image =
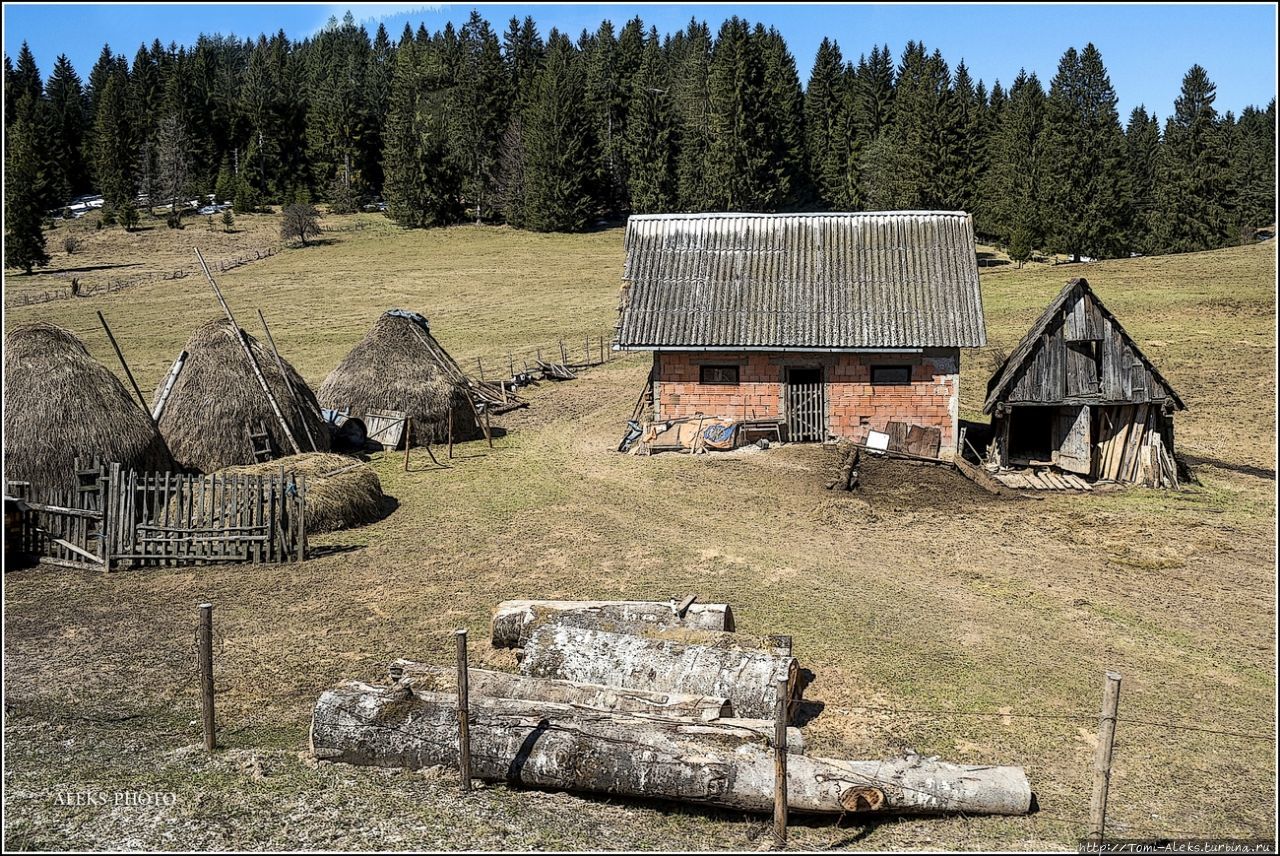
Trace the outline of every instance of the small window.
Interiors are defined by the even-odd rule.
[[[880,365],[871,367],[871,385],[909,385],[911,381],[911,367],[900,365]]]
[[[739,381],[739,367],[735,365],[700,365],[700,383],[706,385],[737,385]]]

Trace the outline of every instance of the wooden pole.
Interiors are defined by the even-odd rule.
[[[301,399],[285,367],[276,345],[272,334],[260,308],[257,313],[272,351],[279,371],[294,400],[294,406],[308,439],[312,451],[319,451],[306,419],[301,403]]]
[[[215,721],[212,642],[213,633],[212,626],[212,615],[213,605],[209,603],[199,604],[198,647],[198,654],[201,685],[204,745],[207,752],[213,752],[216,748],[216,725]]]
[[[784,676],[777,679],[775,735],[774,739],[775,757],[774,761],[775,775],[773,833],[776,845],[784,848],[787,840],[788,806],[787,781],[788,678]]]
[[[451,406],[448,412],[448,456],[451,460],[453,456],[454,424],[454,414]]]
[[[484,380],[484,374],[482,362],[481,358],[477,357],[476,359],[478,371],[478,378],[483,384]]]
[[[114,336],[101,311],[99,309],[97,316],[117,356],[119,361],[139,400],[143,409],[150,418],[151,412],[150,406],[146,401],[134,377]],[[156,420],[152,419],[154,425]]]
[[[1122,676],[1118,672],[1106,671],[1104,679],[1102,703],[1093,768],[1093,787],[1090,805],[1089,828],[1087,839],[1088,843],[1102,843],[1104,838],[1106,811],[1121,680]]]
[[[493,444],[490,421],[490,415],[489,408],[486,406],[483,413],[484,421],[483,427],[488,446],[489,448],[493,448]]]
[[[462,791],[466,792],[471,789],[471,762],[469,726],[468,677],[467,652],[467,630],[460,629],[454,632],[457,646],[457,692],[459,739],[459,762]]]
[[[213,277],[198,247],[194,249],[204,273],[233,328],[234,333],[243,350],[258,381],[294,453],[301,454],[301,449],[281,411],[277,402],[246,339],[246,335],[236,322],[232,313]]]
[[[412,417],[408,416],[405,421],[404,436],[405,451],[404,458],[404,472],[409,472],[409,453],[411,437]]]

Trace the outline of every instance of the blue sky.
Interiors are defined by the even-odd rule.
[[[815,51],[824,35],[836,39],[849,59],[887,42],[897,57],[908,39],[923,40],[929,49],[939,48],[952,67],[963,57],[975,78],[1009,83],[1021,67],[1036,71],[1047,85],[1065,48],[1092,41],[1099,47],[1119,96],[1122,119],[1140,102],[1164,116],[1171,112],[1183,73],[1195,62],[1205,66],[1218,87],[1218,108],[1237,111],[1249,104],[1263,106],[1276,95],[1276,9],[1269,4],[979,5],[567,4],[469,4],[356,3],[332,5],[315,4],[101,5],[39,4],[4,6],[4,50],[12,59],[23,40],[28,41],[46,77],[58,53],[66,53],[84,79],[105,42],[131,58],[139,44],[154,39],[190,44],[200,32],[251,35],[283,29],[291,37],[304,37],[349,8],[373,30],[383,20],[394,37],[407,21],[436,30],[451,20],[458,26],[477,7],[500,33],[511,15],[533,14],[543,35],[554,25],[575,35],[609,17],[617,25],[637,14],[664,33],[680,29],[693,15],[715,26],[733,14],[779,27],[796,58],[803,82],[807,79]]]

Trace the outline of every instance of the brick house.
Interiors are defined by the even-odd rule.
[[[778,419],[790,441],[820,441],[835,437],[864,441],[869,430],[884,430],[890,421],[940,429],[942,456],[953,457],[957,438],[960,348],[982,347],[986,340],[971,217],[963,212],[890,212],[839,214],[716,214],[632,216],[627,224],[624,281],[617,348],[653,351],[652,416],[657,421],[701,415],[731,420]]]

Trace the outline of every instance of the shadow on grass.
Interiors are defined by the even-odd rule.
[[[42,274],[55,274],[84,273],[105,270],[135,267],[140,266],[141,263],[120,263],[116,264],[87,265],[80,267],[67,267],[55,269],[46,269],[41,271]]]
[[[1178,456],[1187,464],[1194,466],[1206,466],[1273,481],[1276,481],[1276,470],[1251,465],[1230,463],[1219,459],[1205,456],[1192,455],[1183,453]]]

